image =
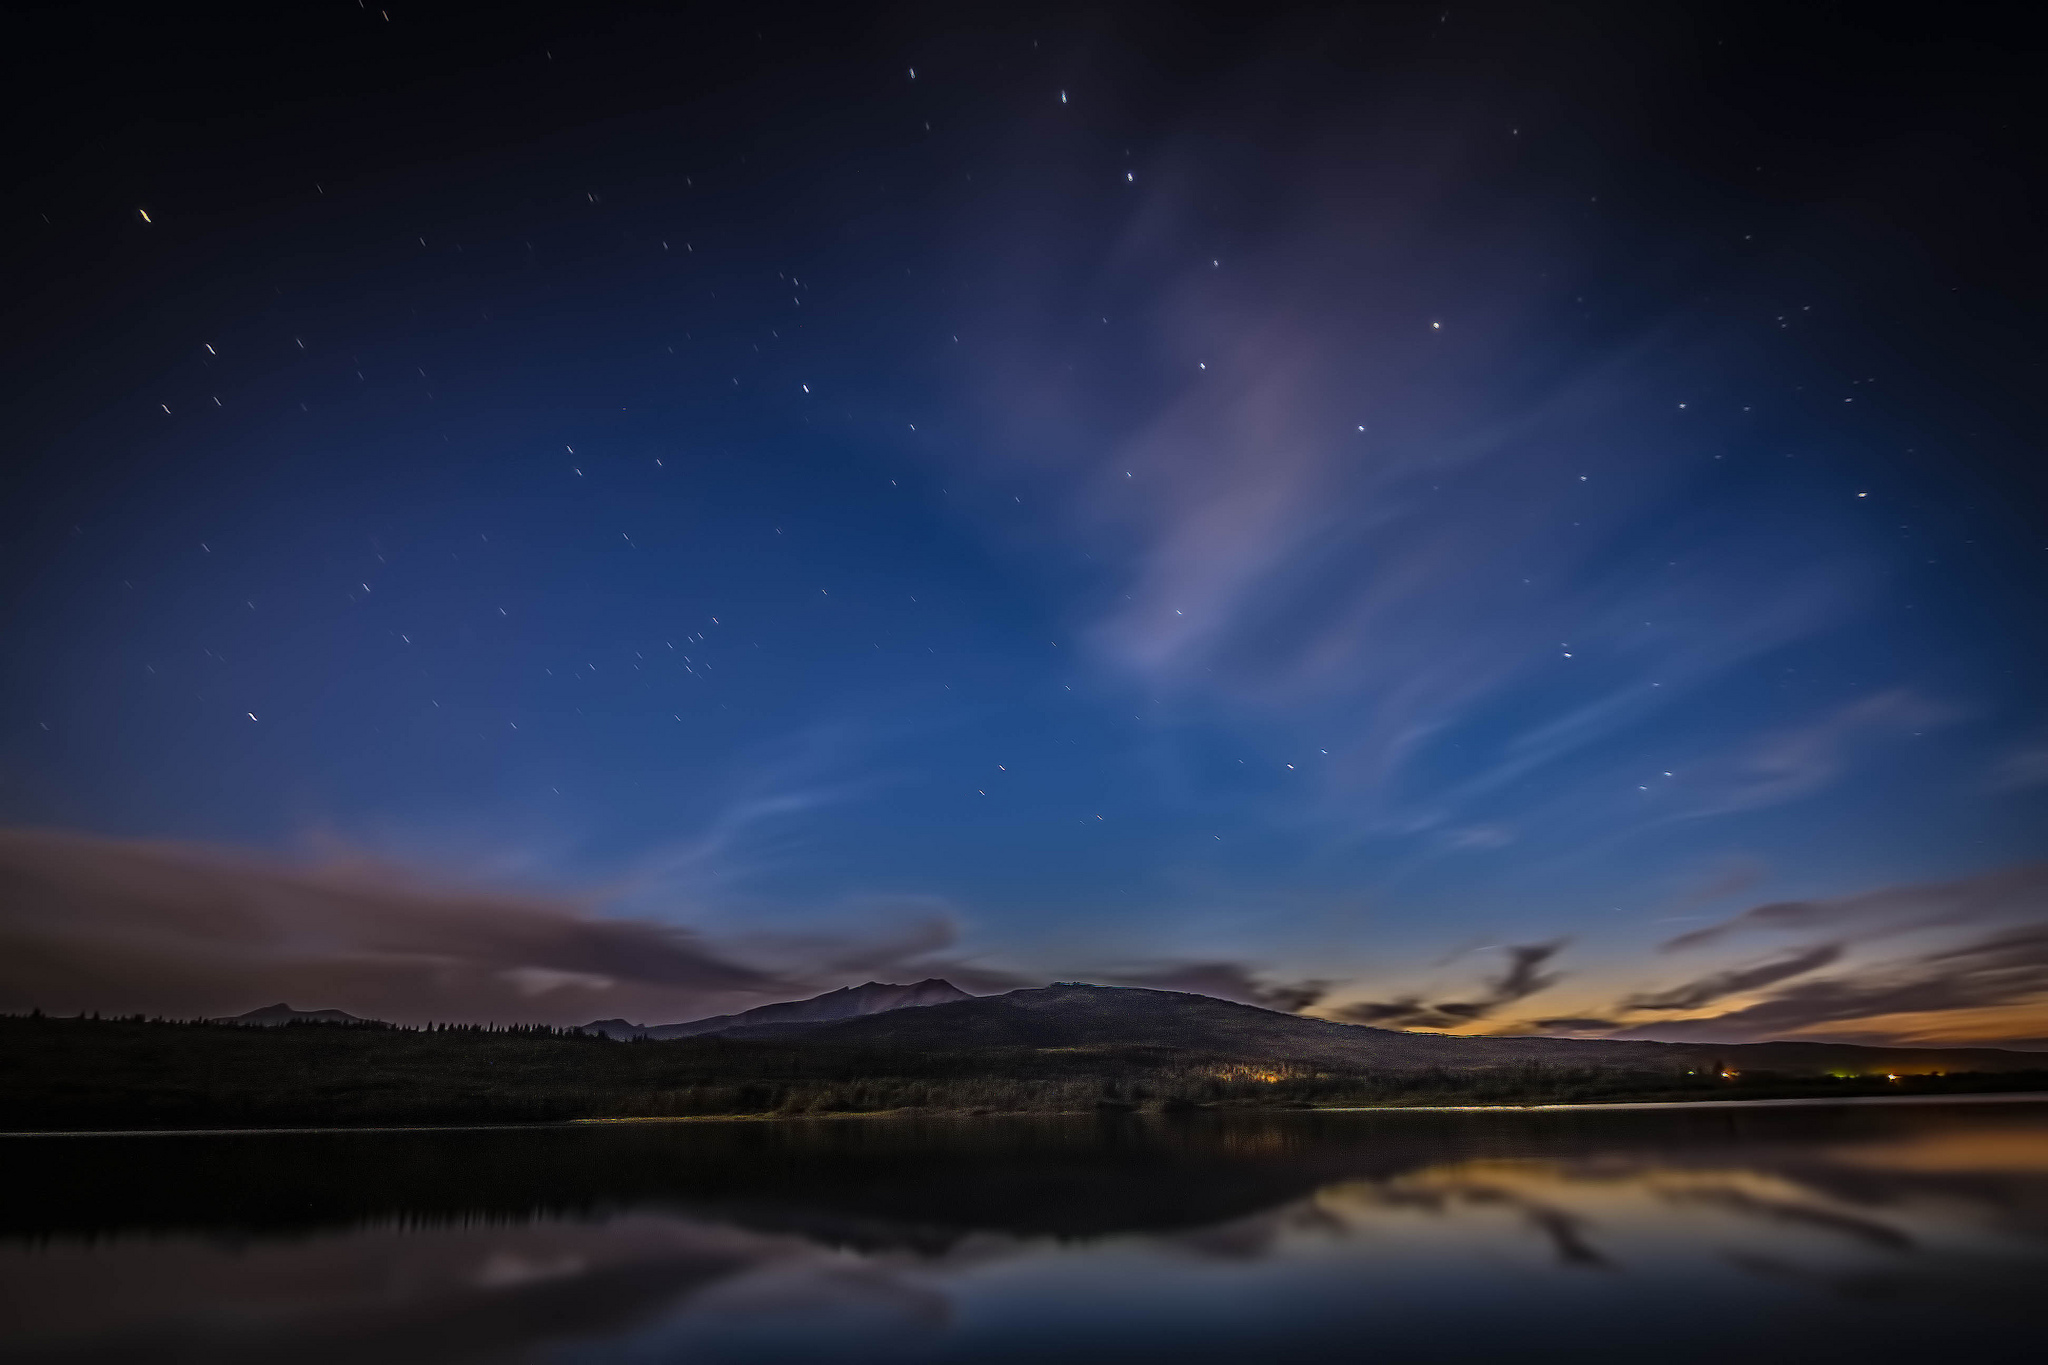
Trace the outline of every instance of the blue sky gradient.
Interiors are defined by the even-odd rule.
[[[0,807],[9,824],[400,868],[425,882],[572,900],[600,918],[688,927],[754,963],[902,962],[1009,980],[1166,978],[1192,964],[1233,964],[1249,982],[1332,982],[1323,1005],[1463,989],[1498,972],[1503,945],[1556,943],[1560,983],[1484,1026],[1606,1011],[1623,992],[1753,959],[1772,944],[1728,941],[1672,961],[1656,945],[1754,906],[1998,876],[2041,855],[2048,800],[2037,315],[1999,224],[2022,193],[1973,42],[1929,55],[1923,86],[1887,93],[1888,65],[1828,75],[1834,111],[1800,103],[1798,64],[1740,17],[1591,22],[1598,43],[1502,12],[1442,23],[1424,11],[1287,16],[1241,36],[1077,20],[933,31],[878,20],[835,43],[777,28],[722,77],[655,90],[659,21],[539,34],[437,75],[442,30],[345,38],[416,45],[411,83],[380,90],[339,59],[268,140],[234,117],[157,124],[48,168],[30,187],[53,272],[105,263],[111,284],[54,310],[9,402],[36,443],[13,479]],[[1813,22],[1789,41],[1898,56],[1895,35]],[[2004,1014],[1955,1035],[2025,1037],[2048,1023]],[[1842,961],[1882,976],[1892,947],[1861,945]],[[744,996],[676,996],[674,1013],[759,1002]],[[1991,923],[2035,923],[2030,891]],[[513,111],[493,135],[485,88]]]

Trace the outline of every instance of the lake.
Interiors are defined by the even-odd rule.
[[[954,1120],[860,1119],[443,1131],[0,1138],[0,1360],[86,1362],[826,1362],[1594,1359],[1728,1362],[2048,1359],[2048,1101],[1488,1112],[1339,1112]]]

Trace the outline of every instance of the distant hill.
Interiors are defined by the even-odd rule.
[[[283,1028],[189,1021],[0,1015],[0,1131],[505,1123],[717,1115],[779,1116],[908,1110],[970,1114],[1814,1098],[2048,1092],[2048,1054],[1973,1050],[1876,1049],[1793,1043],[1704,1050],[1656,1043],[1447,1038],[1320,1022],[1186,994],[1062,987],[829,1021],[753,1026],[747,1039],[723,1031],[658,1043],[624,1043],[591,1033],[538,1026],[375,1027],[346,1021]],[[278,1021],[332,1011],[252,1011]]]
[[[1088,1049],[1142,1047],[1249,1062],[1292,1062],[1335,1068],[1406,1070],[1487,1067],[1532,1063],[1559,1066],[1677,1068],[1827,1072],[2013,1071],[2043,1068],[2048,1054],[1992,1049],[1929,1049],[1798,1042],[1723,1045],[1521,1037],[1474,1037],[1405,1032],[1314,1019],[1192,994],[1146,989],[1064,984],[827,1023],[769,1022],[724,1036],[785,1039],[870,1048],[956,1051],[965,1048]]]
[[[620,1038],[640,1037],[663,1040],[706,1035],[750,1036],[743,1030],[844,1020],[906,1009],[975,999],[943,979],[933,978],[906,985],[874,982],[843,988],[804,1000],[760,1006],[743,1012],[666,1025],[636,1025],[622,1019],[599,1020],[584,1026],[584,1031]]]
[[[983,997],[971,996],[940,978],[905,984],[870,982],[809,998],[686,1022],[648,1026],[617,1019],[593,1021],[579,1031],[622,1039],[668,1040],[698,1038],[809,1043],[874,1052],[967,1054],[980,1049],[1092,1052],[1144,1049],[1182,1057],[1251,1063],[1287,1063],[1339,1071],[1461,1070],[1534,1064],[1579,1068],[1854,1074],[2023,1071],[2048,1068],[2048,1053],[2004,1049],[1887,1047],[1798,1041],[1726,1044],[1417,1033],[1326,1021],[1189,993],[1068,983]],[[305,1022],[348,1024],[372,1022],[340,1010],[298,1010],[282,1003],[209,1022],[258,1026]]]
[[[253,1010],[240,1015],[217,1018],[208,1022],[262,1026],[275,1026],[295,1022],[348,1023],[371,1022],[337,1009],[303,1011],[294,1009],[284,1002],[274,1005]]]

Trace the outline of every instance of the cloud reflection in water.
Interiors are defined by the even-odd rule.
[[[69,1218],[10,1220],[0,1259],[6,1306],[0,1360],[392,1361],[1216,1359],[1361,1341],[1449,1356],[1649,1350],[1683,1360],[1754,1347],[1762,1313],[1779,1348],[1825,1343],[1888,1360],[1944,1342],[1990,1354],[2042,1322],[2033,1285],[2048,1267],[2048,1103],[1900,1109],[1465,1115],[1281,1115],[1196,1123],[836,1124],[384,1137],[385,1157],[432,1173],[438,1204],[399,1184],[354,1205],[351,1162],[376,1159],[377,1139],[191,1139],[103,1144],[96,1157],[64,1157],[54,1175]],[[193,1201],[91,1205],[60,1188],[125,1153],[128,1165],[179,1183]]]

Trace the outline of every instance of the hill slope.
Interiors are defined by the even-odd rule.
[[[1111,1031],[1025,1002],[963,1002],[804,1026],[774,1040],[737,1040],[719,1033],[667,1042],[622,1042],[572,1030],[297,1023],[289,1027],[0,1015],[0,1131],[505,1123],[612,1117],[925,1111],[1073,1113],[1100,1109],[1502,1104],[2048,1091],[2048,1055],[1981,1051],[1988,1065],[1954,1075],[1956,1053],[1918,1053],[1919,1070],[1950,1069],[1951,1075],[1918,1075],[1883,1050],[1847,1048],[1849,1078],[1775,1076],[1759,1068],[1726,1080],[1678,1047],[1651,1053],[1659,1061],[1591,1061],[1586,1052],[1636,1052],[1657,1044],[1559,1044],[1552,1040],[1458,1040],[1357,1030],[1192,997],[1142,991],[1134,1007],[1104,991],[1094,1005],[1113,1022],[1141,1009],[1204,1016],[1207,1027],[1177,1029],[1208,1047],[1093,1042]],[[950,1011],[996,1023],[977,1032],[1010,1040],[992,1045],[923,1024]],[[884,1046],[815,1041],[800,1031],[855,1033],[884,1026],[900,1040]],[[1366,1058],[1315,1063],[1300,1042],[1347,1038]],[[1074,1045],[1015,1045],[1032,1035],[1083,1038]],[[1542,1068],[1499,1064],[1530,1059],[1523,1042],[1543,1048]]]
[[[2043,1067],[2045,1054],[1992,1049],[1915,1049],[1798,1042],[1721,1045],[1519,1037],[1472,1037],[1404,1032],[1313,1019],[1192,994],[1133,988],[1057,985],[953,1002],[915,1011],[823,1024],[798,1024],[731,1032],[726,1036],[787,1039],[834,1045],[903,1049],[1152,1047],[1217,1058],[1264,1062],[1294,1062],[1332,1068],[1409,1070],[1523,1065],[1706,1069],[1720,1063],[1737,1070],[1898,1072],[2023,1070]]]
[[[337,1009],[303,1011],[295,1009],[284,1003],[252,1010],[240,1015],[215,1019],[209,1022],[256,1026],[275,1026],[298,1022],[335,1023],[365,1023],[370,1021]]]
[[[600,1020],[584,1026],[584,1030],[618,1038],[642,1037],[660,1040],[728,1033],[738,1029],[843,1020],[897,1010],[971,1000],[975,998],[940,978],[932,978],[907,985],[875,982],[840,989],[800,1001],[772,1004],[737,1013],[672,1024],[648,1026],[631,1024],[622,1019]]]

